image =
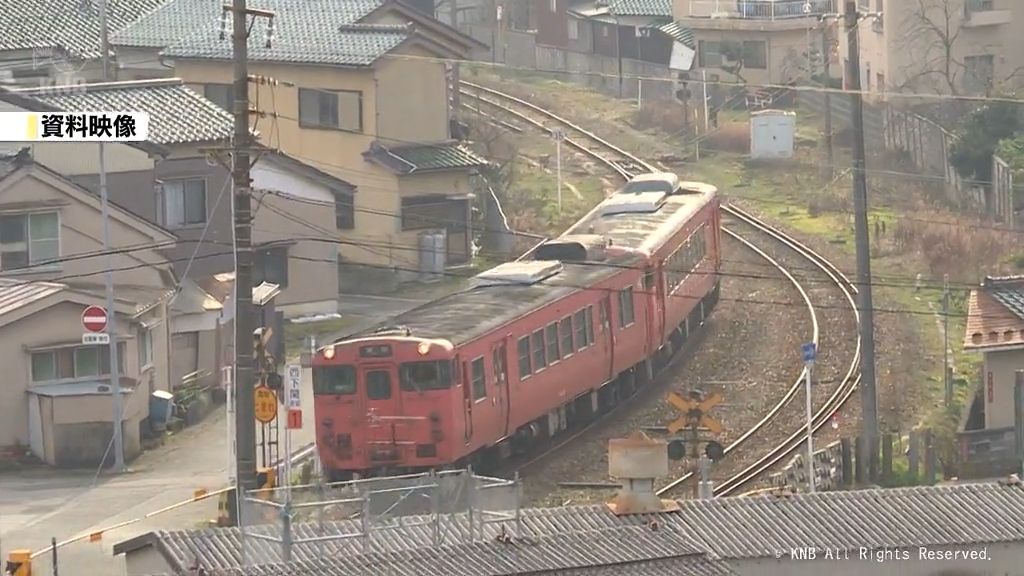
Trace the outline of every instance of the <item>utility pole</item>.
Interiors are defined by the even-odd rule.
[[[847,0],[845,6],[845,25],[848,43],[849,65],[846,74],[852,102],[852,115],[854,134],[853,159],[854,200],[857,272],[858,306],[860,318],[861,356],[862,448],[862,454],[857,455],[868,465],[868,479],[873,482],[877,478],[878,464],[877,444],[878,434],[873,308],[868,217],[865,138],[864,133],[863,100],[861,91],[857,0]]]
[[[234,0],[231,8],[233,19],[232,35],[234,70],[234,131],[232,176],[234,192],[234,221],[235,291],[234,332],[235,371],[234,385],[235,397],[236,469],[239,501],[244,497],[244,493],[257,488],[253,366],[253,327],[252,280],[253,258],[251,234],[251,205],[249,141],[248,54],[247,46],[248,36],[246,0]]]
[[[105,147],[103,142],[98,142],[99,162],[99,182],[101,201],[101,215],[103,223],[103,245],[106,256],[105,287],[106,296],[107,326],[111,387],[112,392],[114,472],[121,473],[126,471],[123,444],[123,400],[120,390],[120,379],[118,358],[116,326],[116,313],[114,305],[113,269],[114,265],[110,242],[110,229],[107,178],[105,163]],[[106,0],[99,0],[99,9],[103,81],[110,81],[109,42],[109,31]]]
[[[826,165],[823,172],[827,175],[829,182],[833,178],[834,172],[834,157],[833,140],[832,115],[830,86],[828,84],[831,80],[830,70],[831,52],[831,42],[828,24],[824,17],[819,21],[822,28],[822,49],[823,73],[826,84],[826,89],[824,92],[824,107],[825,123],[824,132],[826,151]]]
[[[952,405],[953,395],[951,372],[949,358],[949,316],[950,312],[949,307],[949,278],[948,274],[944,274],[943,297],[943,310],[944,360],[944,377],[945,405],[947,409]]]

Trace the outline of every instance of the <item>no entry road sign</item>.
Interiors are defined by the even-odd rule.
[[[108,322],[107,312],[104,308],[96,306],[89,306],[84,311],[82,317],[82,324],[86,331],[96,333],[102,332],[106,329]]]

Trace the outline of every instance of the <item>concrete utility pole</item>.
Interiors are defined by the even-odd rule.
[[[235,376],[234,380],[235,400],[236,465],[238,499],[242,499],[244,492],[257,488],[253,368],[253,329],[252,280],[253,258],[251,231],[251,188],[249,147],[250,143],[249,122],[247,26],[247,0],[233,0],[232,8],[233,22],[232,35],[234,70],[234,132],[232,177],[234,192],[234,208],[235,302],[234,323]]]
[[[953,394],[952,377],[949,356],[949,316],[950,312],[949,307],[950,303],[949,282],[949,277],[946,273],[944,276],[943,295],[943,310],[944,362],[944,379],[945,405],[948,409],[952,404]]]
[[[832,125],[832,115],[830,86],[826,85],[826,89],[824,93],[825,123],[824,131],[827,158],[824,172],[830,181],[833,176],[834,166],[833,132]],[[820,22],[822,29],[822,49],[823,71],[826,83],[829,83],[831,78],[830,74],[831,46],[828,22],[823,17]]]
[[[858,301],[862,354],[861,358],[862,444],[862,453],[857,456],[868,464],[868,479],[873,482],[877,478],[878,464],[877,445],[878,435],[873,308],[868,216],[863,100],[861,91],[857,4],[855,0],[847,0],[845,6],[845,25],[848,43],[849,63],[846,73],[852,104],[852,115],[854,134],[853,160],[854,196]]]
[[[120,380],[117,345],[116,322],[114,303],[113,271],[114,265],[110,242],[110,229],[107,178],[105,166],[105,145],[102,141],[98,145],[99,157],[99,180],[103,229],[103,246],[106,253],[105,288],[106,296],[107,327],[111,385],[113,403],[113,429],[114,471],[120,473],[126,470],[124,458],[122,421],[123,417],[123,400],[120,390]],[[110,81],[109,42],[109,32],[106,0],[99,0],[102,72],[104,81]]]

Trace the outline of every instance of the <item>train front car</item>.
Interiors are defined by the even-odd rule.
[[[350,479],[355,473],[363,477],[433,468],[445,462],[451,449],[453,417],[460,408],[461,396],[452,393],[456,372],[452,345],[446,341],[411,337],[403,330],[395,329],[338,341],[319,350],[313,360],[313,380],[318,447],[324,469],[332,480]]]

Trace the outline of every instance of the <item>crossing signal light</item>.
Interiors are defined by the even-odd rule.
[[[719,443],[714,441],[710,441],[706,444],[705,451],[705,455],[713,462],[717,462],[723,459],[725,455],[724,447]]]
[[[667,444],[668,455],[671,460],[680,460],[685,458],[685,443],[681,440],[672,440]]]

